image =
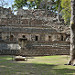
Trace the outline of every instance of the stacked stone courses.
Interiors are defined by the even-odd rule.
[[[9,7],[8,9],[6,8],[4,8],[0,7],[0,16],[1,14],[0,19],[0,39],[6,41],[11,41],[15,42],[14,41],[18,42],[20,38],[24,38],[22,39],[26,38],[27,39],[24,43],[24,47],[25,48],[21,49],[21,55],[52,55],[56,54],[54,55],[59,54],[69,54],[69,36],[70,38],[69,31],[68,31],[69,29],[69,27],[65,26],[62,21],[59,23],[57,22],[56,15],[55,16],[52,12],[48,11],[46,14],[45,11],[46,10],[36,9],[28,10],[20,9],[18,10],[17,15],[14,15]],[[22,47],[22,43],[21,41],[19,42]],[[58,46],[62,43],[62,47]],[[66,31],[67,29],[68,33],[66,33],[65,29]],[[53,42],[56,41],[57,41],[57,43]],[[8,55],[9,50],[7,53]],[[66,45],[63,44],[66,43]],[[40,45],[39,43],[40,40]],[[9,54],[11,54],[10,52]],[[2,12],[4,13],[1,13]],[[34,43],[31,43],[32,42]],[[54,44],[51,44],[52,43]],[[57,44],[59,45],[56,45]]]

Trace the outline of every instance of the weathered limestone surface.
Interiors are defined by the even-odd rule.
[[[0,16],[1,14],[0,19],[0,40],[8,41],[8,42],[1,45],[0,43],[1,51],[0,49],[0,54],[10,54],[14,51],[14,53],[13,54],[19,53],[19,50],[17,51],[16,47],[17,48],[18,48],[17,44],[6,44],[10,41],[19,41],[19,38],[25,39],[26,38],[28,43],[24,43],[24,45],[25,45],[23,49],[21,49],[21,55],[49,55],[65,54],[69,54],[69,43],[65,41],[69,41],[70,36],[69,29],[70,29],[69,26],[64,25],[63,20],[61,17],[61,22],[59,23],[57,22],[56,15],[55,16],[52,12],[48,11],[47,13],[47,15],[45,10],[38,9],[32,10],[27,10],[19,9],[17,15],[15,15],[12,13],[10,7],[9,9],[5,8],[2,8],[1,6],[0,11]],[[23,42],[21,43],[20,41],[20,45],[23,46],[21,45]],[[11,49],[12,48],[13,48],[15,49]],[[14,50],[13,51],[12,51],[10,50]],[[16,50],[17,52],[15,52]]]
[[[69,55],[70,53],[70,48],[69,50],[70,47],[69,42],[65,42],[59,41],[60,42],[56,41],[58,42],[29,42],[25,45],[27,46],[24,46],[24,49],[21,49],[21,55],[34,56],[38,56],[51,55]],[[37,43],[38,43],[38,44],[37,45]]]
[[[0,42],[0,55],[19,55],[20,54],[20,50],[21,46],[20,48],[19,44],[15,43],[10,43],[4,42]]]

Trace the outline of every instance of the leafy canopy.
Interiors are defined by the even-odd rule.
[[[14,0],[14,4],[13,7],[17,9],[25,7],[26,7],[30,8],[28,9],[35,8],[37,9],[41,7],[40,6],[44,8],[42,9],[45,9],[47,5],[46,2],[49,2],[49,4],[47,8],[48,10],[49,6],[51,6],[49,10],[50,10],[56,13],[56,12],[61,13],[61,14],[64,19],[65,23],[69,24],[70,23],[71,11],[71,5],[70,4],[71,0]],[[60,5],[60,10],[59,8]],[[59,9],[59,10],[58,11],[58,9]]]
[[[27,0],[14,0],[14,4],[13,6],[12,4],[13,8],[17,8],[18,9],[24,7],[22,6],[26,6],[27,2]]]
[[[65,23],[69,23],[68,24],[70,23],[71,11],[71,4],[70,6],[71,0],[61,0],[62,11],[61,12],[64,19]]]
[[[40,2],[43,0],[14,0],[14,3],[13,8],[17,8],[17,9],[25,7],[32,8],[38,7],[36,8],[38,8],[40,4]]]

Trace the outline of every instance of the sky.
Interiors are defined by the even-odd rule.
[[[8,5],[4,6],[6,8],[11,7],[11,6],[14,2],[14,0],[3,0],[8,3]],[[1,2],[2,0],[0,0]]]
[[[8,4],[4,6],[4,8],[8,8],[11,7],[12,9],[12,4],[14,4],[14,0],[4,0],[4,1]],[[26,7],[24,7],[24,9],[29,9]],[[3,1],[3,0],[0,0],[0,2]],[[15,15],[17,12],[14,12]],[[1,2],[0,5],[1,7]]]
[[[7,8],[12,7],[12,4],[14,4],[14,0],[3,0],[8,3],[9,4],[3,7]],[[24,9],[29,9],[26,7],[24,7]],[[2,0],[0,0],[1,2]]]

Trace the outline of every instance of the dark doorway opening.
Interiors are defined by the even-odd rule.
[[[14,37],[13,35],[10,35],[10,41],[13,41]]]
[[[49,40],[50,42],[51,40],[51,36],[48,36]]]
[[[2,40],[2,37],[0,35],[0,40]]]
[[[63,35],[61,35],[61,41],[63,41]]]
[[[24,35],[21,36],[24,38],[26,38],[26,36]]]
[[[38,36],[35,36],[35,41],[38,41]]]

